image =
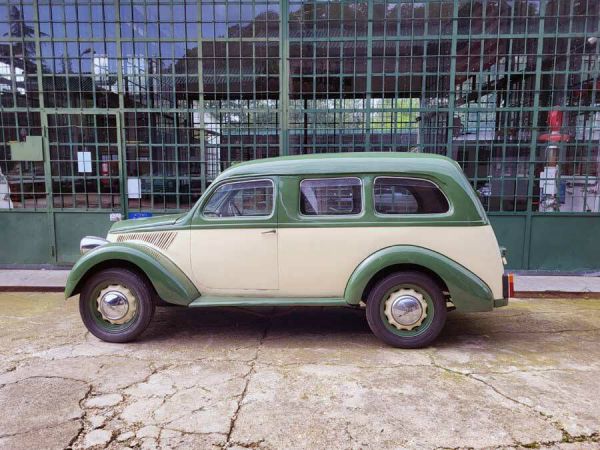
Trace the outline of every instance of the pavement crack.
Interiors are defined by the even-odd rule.
[[[478,377],[476,373],[468,372],[463,372],[445,367],[437,363],[431,353],[429,356],[433,366],[441,370],[451,373],[463,376],[472,380],[474,380],[482,384],[510,402],[517,404],[533,412],[542,417],[543,420],[547,421],[555,427],[562,433],[564,439],[566,434],[568,435],[563,425],[550,415],[543,412],[524,402],[518,400],[506,394],[486,380]],[[523,445],[516,442],[514,442],[518,445]]]
[[[79,425],[78,431],[75,435],[69,442],[66,447],[68,449],[72,449],[74,445],[80,438],[84,432],[85,426],[86,410],[84,406],[86,402],[90,397],[92,395],[93,389],[92,385],[88,383],[87,386],[87,390],[83,397],[79,400],[79,406],[82,411],[82,416],[78,419]]]
[[[16,371],[17,367],[17,365],[13,365],[15,366],[12,366],[6,370],[1,374],[5,375],[4,374]]]
[[[70,381],[81,382],[79,383],[89,384],[87,380],[79,379],[70,377],[51,375],[33,375],[27,377],[15,379],[15,380],[1,384],[0,385],[0,389],[7,386],[23,382],[27,380],[38,379],[60,379]]]
[[[231,447],[232,446],[244,448],[253,449],[261,448],[261,444],[265,442],[264,438],[259,440],[250,442],[244,442],[234,441],[230,442]]]
[[[258,343],[256,349],[253,359],[249,362],[250,368],[244,376],[245,383],[242,391],[238,398],[236,408],[230,421],[230,425],[226,437],[226,441],[222,449],[227,449],[233,445],[231,438],[236,425],[237,420],[247,393],[250,382],[256,370],[256,364],[259,357],[261,348],[267,336],[269,330],[272,324],[271,320],[269,318]]]
[[[466,376],[474,380],[478,381],[486,386],[491,389],[499,395],[510,401],[518,404],[534,411],[539,414],[546,419],[550,419],[553,417],[542,412],[537,410],[527,403],[523,402],[511,397],[503,392],[487,381],[481,378],[478,378],[477,375],[478,374],[468,373],[464,376]]]
[[[562,444],[575,443],[596,443],[600,442],[600,433],[585,434],[574,436],[563,430],[563,435],[561,440],[547,441],[515,442],[514,444],[506,445],[499,445],[491,448],[500,450],[510,448],[518,449],[529,448],[535,449],[552,448]]]
[[[350,430],[351,430],[351,422],[347,420],[345,423],[344,430],[345,433],[348,437],[351,443],[356,443],[356,441]]]
[[[473,375],[504,375],[517,373],[556,372],[596,372],[593,368],[586,369],[580,368],[575,368],[567,367],[565,368],[525,368],[509,370],[501,371],[487,371],[467,372]]]

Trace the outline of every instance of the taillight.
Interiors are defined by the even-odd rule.
[[[503,298],[506,299],[513,298],[514,296],[514,274],[510,273],[508,274],[504,274],[502,278],[503,290]]]
[[[514,296],[514,274],[510,273],[509,275],[508,273],[508,298],[513,298]]]

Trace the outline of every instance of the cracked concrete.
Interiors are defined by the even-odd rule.
[[[437,343],[426,350],[406,351],[385,347],[370,333],[362,311],[334,308],[256,309],[252,310],[159,308],[154,322],[139,342],[121,345],[102,343],[86,332],[79,318],[76,301],[63,302],[60,294],[42,293],[0,293],[0,426],[0,449],[59,448],[222,448],[332,448],[540,448],[568,450],[600,449],[600,299],[545,299],[513,301],[510,306],[487,314],[449,314],[449,322]]]

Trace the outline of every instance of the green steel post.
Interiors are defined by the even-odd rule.
[[[51,246],[50,251],[50,258],[53,263],[57,263],[57,250],[53,203],[53,195],[51,159],[48,138],[48,120],[45,108],[43,89],[42,62],[41,54],[40,36],[37,0],[33,3],[35,27],[34,25],[36,68],[37,82],[40,90],[39,99],[40,117],[44,157],[44,167],[46,198],[46,205],[48,217],[48,227],[49,241]]]
[[[279,145],[280,151],[280,155],[289,155],[289,116],[290,88],[289,67],[289,5],[288,0],[280,0],[280,19],[279,70],[279,84],[280,88],[279,97],[280,102],[279,107],[280,140]]]
[[[201,188],[202,193],[206,189],[207,181],[207,167],[208,161],[206,143],[205,143],[207,136],[204,116],[205,112],[203,72],[203,66],[202,62],[203,54],[203,48],[202,27],[199,25],[197,32],[197,60],[198,82],[198,109],[196,110],[199,116],[200,124],[199,122],[200,130],[199,134],[200,146],[200,166]],[[198,22],[202,24],[202,2],[197,2],[197,8]],[[191,180],[190,182],[190,196],[191,194]]]
[[[545,19],[547,0],[540,1],[540,15],[537,38],[536,65],[532,119],[532,128],[528,169],[528,187],[527,210],[524,237],[524,246],[522,267],[525,269],[530,269],[531,233],[532,231],[533,187],[535,179],[535,166],[537,150],[537,142],[539,131],[539,126],[538,122],[540,105],[540,100],[541,78],[543,59],[543,46],[544,40],[543,35],[545,24]]]
[[[117,86],[119,106],[119,110],[116,114],[117,137],[119,169],[119,186],[121,202],[121,210],[124,218],[127,218],[128,212],[128,200],[126,178],[127,180],[126,157],[126,150],[123,145],[126,141],[124,134],[124,115],[123,111],[125,107],[124,97],[125,89],[123,77],[123,64],[120,22],[121,24],[120,11],[120,0],[115,0],[115,16],[117,24],[115,33],[116,43],[117,67]]]
[[[452,21],[452,32],[450,56],[449,81],[448,103],[447,136],[446,156],[452,158],[453,154],[454,113],[456,94],[455,78],[457,53],[458,16],[459,8],[459,0],[454,0],[453,4]]]
[[[371,151],[371,121],[372,97],[373,57],[373,1],[368,1],[367,21],[367,50],[366,73],[366,90],[365,99],[366,105],[365,128],[365,151]]]

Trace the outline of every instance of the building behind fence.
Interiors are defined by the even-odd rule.
[[[105,233],[116,214],[180,212],[189,209],[219,172],[236,162],[281,155],[360,151],[405,151],[443,154],[457,160],[478,192],[514,268],[573,270],[598,270],[600,246],[600,121],[599,74],[600,2],[593,0],[313,1],[276,0],[225,1],[89,0],[9,0],[0,5],[0,219],[3,239],[0,243],[0,264],[69,263],[77,257],[77,241],[82,234]]]

